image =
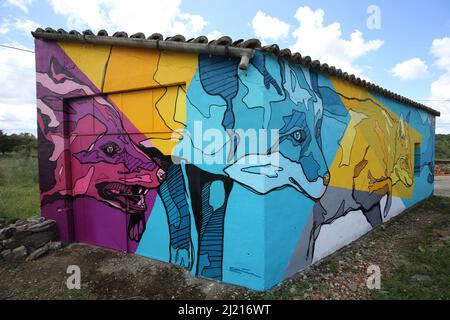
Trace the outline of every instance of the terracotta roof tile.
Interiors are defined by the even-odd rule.
[[[164,40],[163,34],[158,33],[154,33],[147,37],[148,40],[171,41],[205,44],[209,43],[215,45],[259,50],[264,51],[291,61],[296,64],[311,68],[319,72],[336,77],[378,93],[400,102],[410,105],[439,117],[439,112],[424,105],[390,91],[372,83],[336,68],[325,63],[322,64],[319,60],[313,60],[308,56],[303,56],[299,53],[292,53],[289,48],[282,49],[276,44],[262,46],[260,40],[256,39],[240,39],[233,42],[232,38],[228,36],[223,36],[217,39],[210,40],[205,36],[201,36],[187,40],[183,35],[177,35],[168,37]],[[97,37],[109,37],[108,32],[103,29],[99,31],[96,36],[91,30],[86,30],[81,33],[75,30],[68,32],[63,29],[55,30],[51,28],[38,28],[32,33],[35,38],[45,38],[45,33],[54,33],[75,35]],[[117,31],[111,37],[118,38],[129,38],[146,40],[145,34],[141,32],[135,33],[129,37],[127,33],[122,31]]]

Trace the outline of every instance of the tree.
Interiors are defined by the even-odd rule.
[[[15,151],[24,153],[25,155],[30,156],[31,154],[36,152],[37,148],[37,141],[33,134],[28,133],[24,133],[7,135],[0,129],[0,152],[3,154]]]

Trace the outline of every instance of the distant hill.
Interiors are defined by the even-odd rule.
[[[435,158],[438,159],[450,159],[450,134],[437,134],[436,137],[436,141]]]

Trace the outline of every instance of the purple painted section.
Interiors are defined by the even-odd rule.
[[[101,92],[93,84],[55,42],[36,40],[36,67],[38,110],[39,140],[40,150],[39,157],[42,216],[56,221],[61,239],[66,242],[77,241],[128,252],[135,252],[156,198],[158,187],[165,174],[153,157],[148,156],[138,148],[137,144],[147,137],[138,133],[133,134],[133,141],[123,124],[131,125],[116,106],[105,96],[92,96]],[[136,199],[136,194],[140,195],[142,200]],[[91,126],[91,130],[85,131]]]
[[[36,72],[46,73],[49,72],[49,65],[52,58],[56,58],[60,63],[64,65],[66,70],[69,72],[82,83],[90,88],[93,92],[99,93],[100,91],[80,69],[76,65],[67,55],[56,42],[40,40],[36,38],[35,42],[36,60]],[[39,96],[39,92],[37,95]]]
[[[57,200],[53,202],[46,205],[41,208],[41,216],[47,219],[55,220],[57,226],[57,230],[60,240],[66,243],[72,242],[74,239],[71,238],[69,233],[70,223],[69,219],[71,219],[70,214],[66,209],[66,205],[64,200]]]
[[[82,198],[76,198],[73,203],[74,219],[75,241],[85,243],[93,244],[104,247],[127,252],[126,233],[126,216],[119,210],[110,207],[103,203],[91,198],[84,197]]]

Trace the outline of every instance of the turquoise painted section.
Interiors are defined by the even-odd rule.
[[[265,229],[266,221],[264,203],[264,197],[253,192],[241,186],[236,185],[231,192],[224,225],[226,225],[224,241],[224,249],[223,272],[223,281],[235,284],[240,284],[244,283],[249,287],[258,290],[263,290],[266,288],[265,281],[266,274],[265,269],[266,254],[265,250],[266,236]]]
[[[329,224],[353,211],[361,210],[373,228],[383,222],[381,210],[382,199],[393,197],[387,192],[376,195],[362,191],[327,188],[330,168],[342,146],[343,137],[350,134],[352,117],[344,101],[358,98],[346,97],[336,90],[331,79],[302,67],[292,65],[284,60],[257,52],[247,71],[237,70],[237,60],[214,57],[199,56],[199,65],[187,93],[187,115],[184,141],[177,146],[174,155],[194,165],[196,174],[205,177],[195,191],[191,185],[199,182],[188,174],[184,174],[185,191],[189,202],[190,220],[189,231],[192,235],[191,261],[186,264],[174,259],[173,253],[178,251],[171,244],[177,236],[166,226],[171,224],[170,214],[160,201],[156,202],[147,227],[155,232],[146,232],[137,253],[184,265],[195,275],[209,277],[259,290],[266,290],[281,282],[286,277],[312,264],[315,242],[323,224]],[[406,208],[430,195],[433,187],[432,177],[434,138],[433,116],[374,94],[374,98],[381,103],[380,108],[388,108],[422,136],[420,170],[415,174],[412,196],[401,200]],[[218,243],[214,238],[204,239],[205,225],[192,223],[197,219],[193,213],[200,208],[204,215],[222,215],[222,221],[214,227],[221,236]],[[247,135],[250,130],[268,130],[261,136],[267,139],[264,150],[259,143],[256,149],[247,142],[254,137]],[[241,131],[238,136],[242,149],[230,147],[237,136],[223,133],[227,130]],[[330,201],[346,203],[339,210],[327,212]],[[263,156],[255,163],[248,164],[253,154]],[[201,203],[196,204],[191,200],[199,197],[195,192],[200,192]],[[168,258],[167,247],[171,247],[172,255]],[[393,212],[404,209],[387,208]],[[276,130],[276,135],[271,134],[270,129]],[[401,120],[396,126],[402,127]],[[231,187],[227,192],[227,182]],[[275,140],[279,144],[274,148]],[[207,137],[202,136],[207,131]]]

